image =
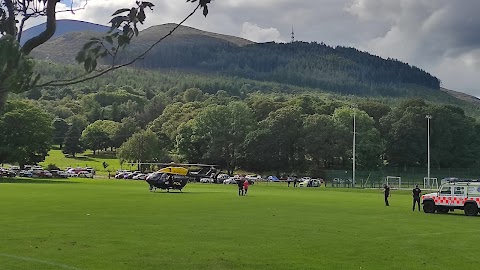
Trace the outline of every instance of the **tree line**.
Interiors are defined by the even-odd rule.
[[[63,89],[63,97],[58,100],[42,99],[51,94],[50,89],[42,89],[38,100],[26,98],[30,93],[26,93],[23,100],[12,99],[7,105],[5,112],[0,118],[0,139],[5,143],[0,146],[0,162],[24,164],[40,162],[44,158],[53,143],[60,145],[66,155],[74,155],[88,149],[95,151],[112,150],[122,162],[181,162],[217,164],[230,173],[239,168],[254,172],[295,173],[309,172],[314,175],[321,175],[323,170],[352,168],[353,116],[356,120],[356,165],[359,170],[375,170],[385,166],[410,167],[425,167],[427,160],[427,122],[425,115],[432,115],[431,126],[431,163],[438,168],[461,167],[479,167],[476,156],[478,150],[480,126],[475,119],[469,116],[459,107],[436,103],[428,103],[421,99],[410,99],[394,104],[386,104],[380,100],[340,98],[325,94],[306,92],[296,94],[252,92],[241,97],[230,94],[221,89],[212,95],[197,88],[180,89],[175,87],[164,92],[126,86],[107,85],[94,91],[83,85],[69,90]],[[43,106],[48,112],[38,108]]]

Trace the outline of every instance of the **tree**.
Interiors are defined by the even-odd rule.
[[[305,159],[305,155],[302,142],[303,126],[303,118],[300,107],[288,106],[277,110],[269,114],[267,118],[259,123],[259,129],[247,135],[244,146],[242,162],[253,168],[258,168],[262,166],[264,170],[274,171],[278,174],[282,172],[290,173],[294,171],[300,171]]]
[[[385,156],[390,166],[425,166],[427,162],[427,148],[426,144],[427,136],[427,125],[425,115],[431,113],[429,107],[424,101],[415,99],[406,101],[402,103],[380,120],[380,125],[386,141]]]
[[[65,136],[68,131],[70,126],[69,125],[64,119],[56,117],[53,121],[53,126],[54,130],[53,137],[53,143],[59,145],[61,150],[63,148],[63,144],[65,137]]]
[[[108,147],[110,139],[109,140],[108,134],[101,129],[97,126],[91,126],[94,124],[90,124],[92,125],[87,126],[83,132],[82,131],[81,140],[83,145],[87,148],[93,150],[93,154],[97,154],[96,153],[97,150],[104,149]]]
[[[356,166],[361,169],[376,169],[383,164],[382,156],[383,150],[384,152],[383,142],[379,132],[375,127],[375,120],[365,112],[357,109],[345,108],[340,108],[334,111],[334,119],[338,124],[342,126],[344,130],[348,132],[348,136],[344,136],[348,142],[350,138],[353,138],[353,115],[355,112],[356,124]],[[353,148],[347,145],[345,149],[344,158],[351,160],[353,153]]]
[[[45,112],[31,103],[24,101],[10,101],[6,106],[4,114],[0,115],[0,141],[2,142],[0,146],[0,161],[5,162],[17,163],[22,166],[26,164],[34,164],[43,161],[49,150],[51,145],[53,132],[52,121],[49,115]]]
[[[134,134],[124,143],[122,145],[117,152],[117,156],[121,162],[135,162],[139,163],[146,162],[165,162],[169,161],[167,151],[160,147],[160,143],[155,133],[149,130],[142,130]]]
[[[71,125],[65,137],[64,146],[62,153],[70,155],[74,157],[78,153],[82,153],[84,150],[80,139],[81,139],[81,128],[75,125]]]
[[[189,162],[204,162],[217,164],[227,169],[228,173],[232,174],[236,167],[241,145],[244,141],[246,136],[254,127],[254,118],[253,113],[244,102],[232,102],[226,106],[218,105],[210,105],[193,119],[188,126],[184,127],[178,137],[178,147],[179,153],[185,155]],[[191,153],[199,153],[202,160],[194,160]]]
[[[303,124],[303,131],[304,135],[303,140],[304,147],[308,160],[312,160],[315,167],[320,168],[327,168],[333,165],[335,158],[342,158],[345,152],[349,139],[348,134],[348,130],[344,127],[335,122],[332,116],[314,114],[306,117]]]
[[[56,28],[56,14],[63,11],[57,9],[57,5],[61,0],[25,0],[21,1],[3,0],[0,3],[0,49],[0,67],[2,71],[0,78],[0,111],[2,111],[9,91],[18,91],[25,91],[37,83],[38,75],[34,79],[32,70],[33,62],[27,57],[33,49],[48,41],[54,35]],[[137,1],[136,6],[117,10],[112,14],[111,29],[103,38],[91,38],[77,55],[76,60],[84,66],[86,74],[67,80],[59,81],[55,80],[37,85],[44,86],[50,85],[57,86],[75,84],[83,81],[92,79],[122,67],[129,65],[142,58],[155,46],[173,33],[176,29],[199,9],[203,9],[204,16],[208,15],[208,5],[212,0],[187,0],[187,2],[198,3],[195,9],[169,33],[158,40],[143,52],[129,62],[117,65],[116,60],[118,55],[130,42],[133,37],[138,35],[138,23],[143,24],[146,18],[145,9],[153,9],[154,4],[144,1]],[[43,16],[46,21],[46,29],[40,34],[25,41],[24,46],[19,45],[26,21]],[[103,69],[97,69],[97,59],[107,57],[111,62],[110,67]],[[74,12],[73,5],[74,1],[72,1],[72,8],[66,11]],[[79,0],[87,5],[88,0]]]

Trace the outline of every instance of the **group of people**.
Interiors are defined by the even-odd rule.
[[[420,211],[420,205],[421,189],[420,189],[417,184],[414,189],[412,191],[413,201],[413,205],[412,210],[415,211],[415,206],[418,205],[418,211]],[[384,186],[384,191],[383,189],[384,194],[385,206],[389,206],[388,196],[389,197],[391,196],[390,192],[390,188],[386,183]]]
[[[248,191],[249,185],[249,184],[248,180],[243,177],[238,180],[237,181],[238,191],[238,195],[241,196],[246,196]]]

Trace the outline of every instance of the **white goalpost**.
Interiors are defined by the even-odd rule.
[[[437,178],[432,178],[424,177],[424,181],[423,188],[426,189],[438,189],[438,182]]]
[[[386,184],[391,188],[397,189],[401,188],[401,177],[393,176],[387,176],[386,179]]]

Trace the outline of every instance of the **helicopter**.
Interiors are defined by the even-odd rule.
[[[197,164],[186,164],[164,163],[153,163],[156,165],[160,165],[167,166],[149,175],[146,179],[146,181],[149,185],[149,191],[156,191],[157,188],[168,191],[172,190],[178,190],[182,193],[182,190],[191,179],[197,181],[203,177],[215,177],[218,173],[215,167],[217,165]],[[191,171],[184,167],[201,167],[200,171]]]

